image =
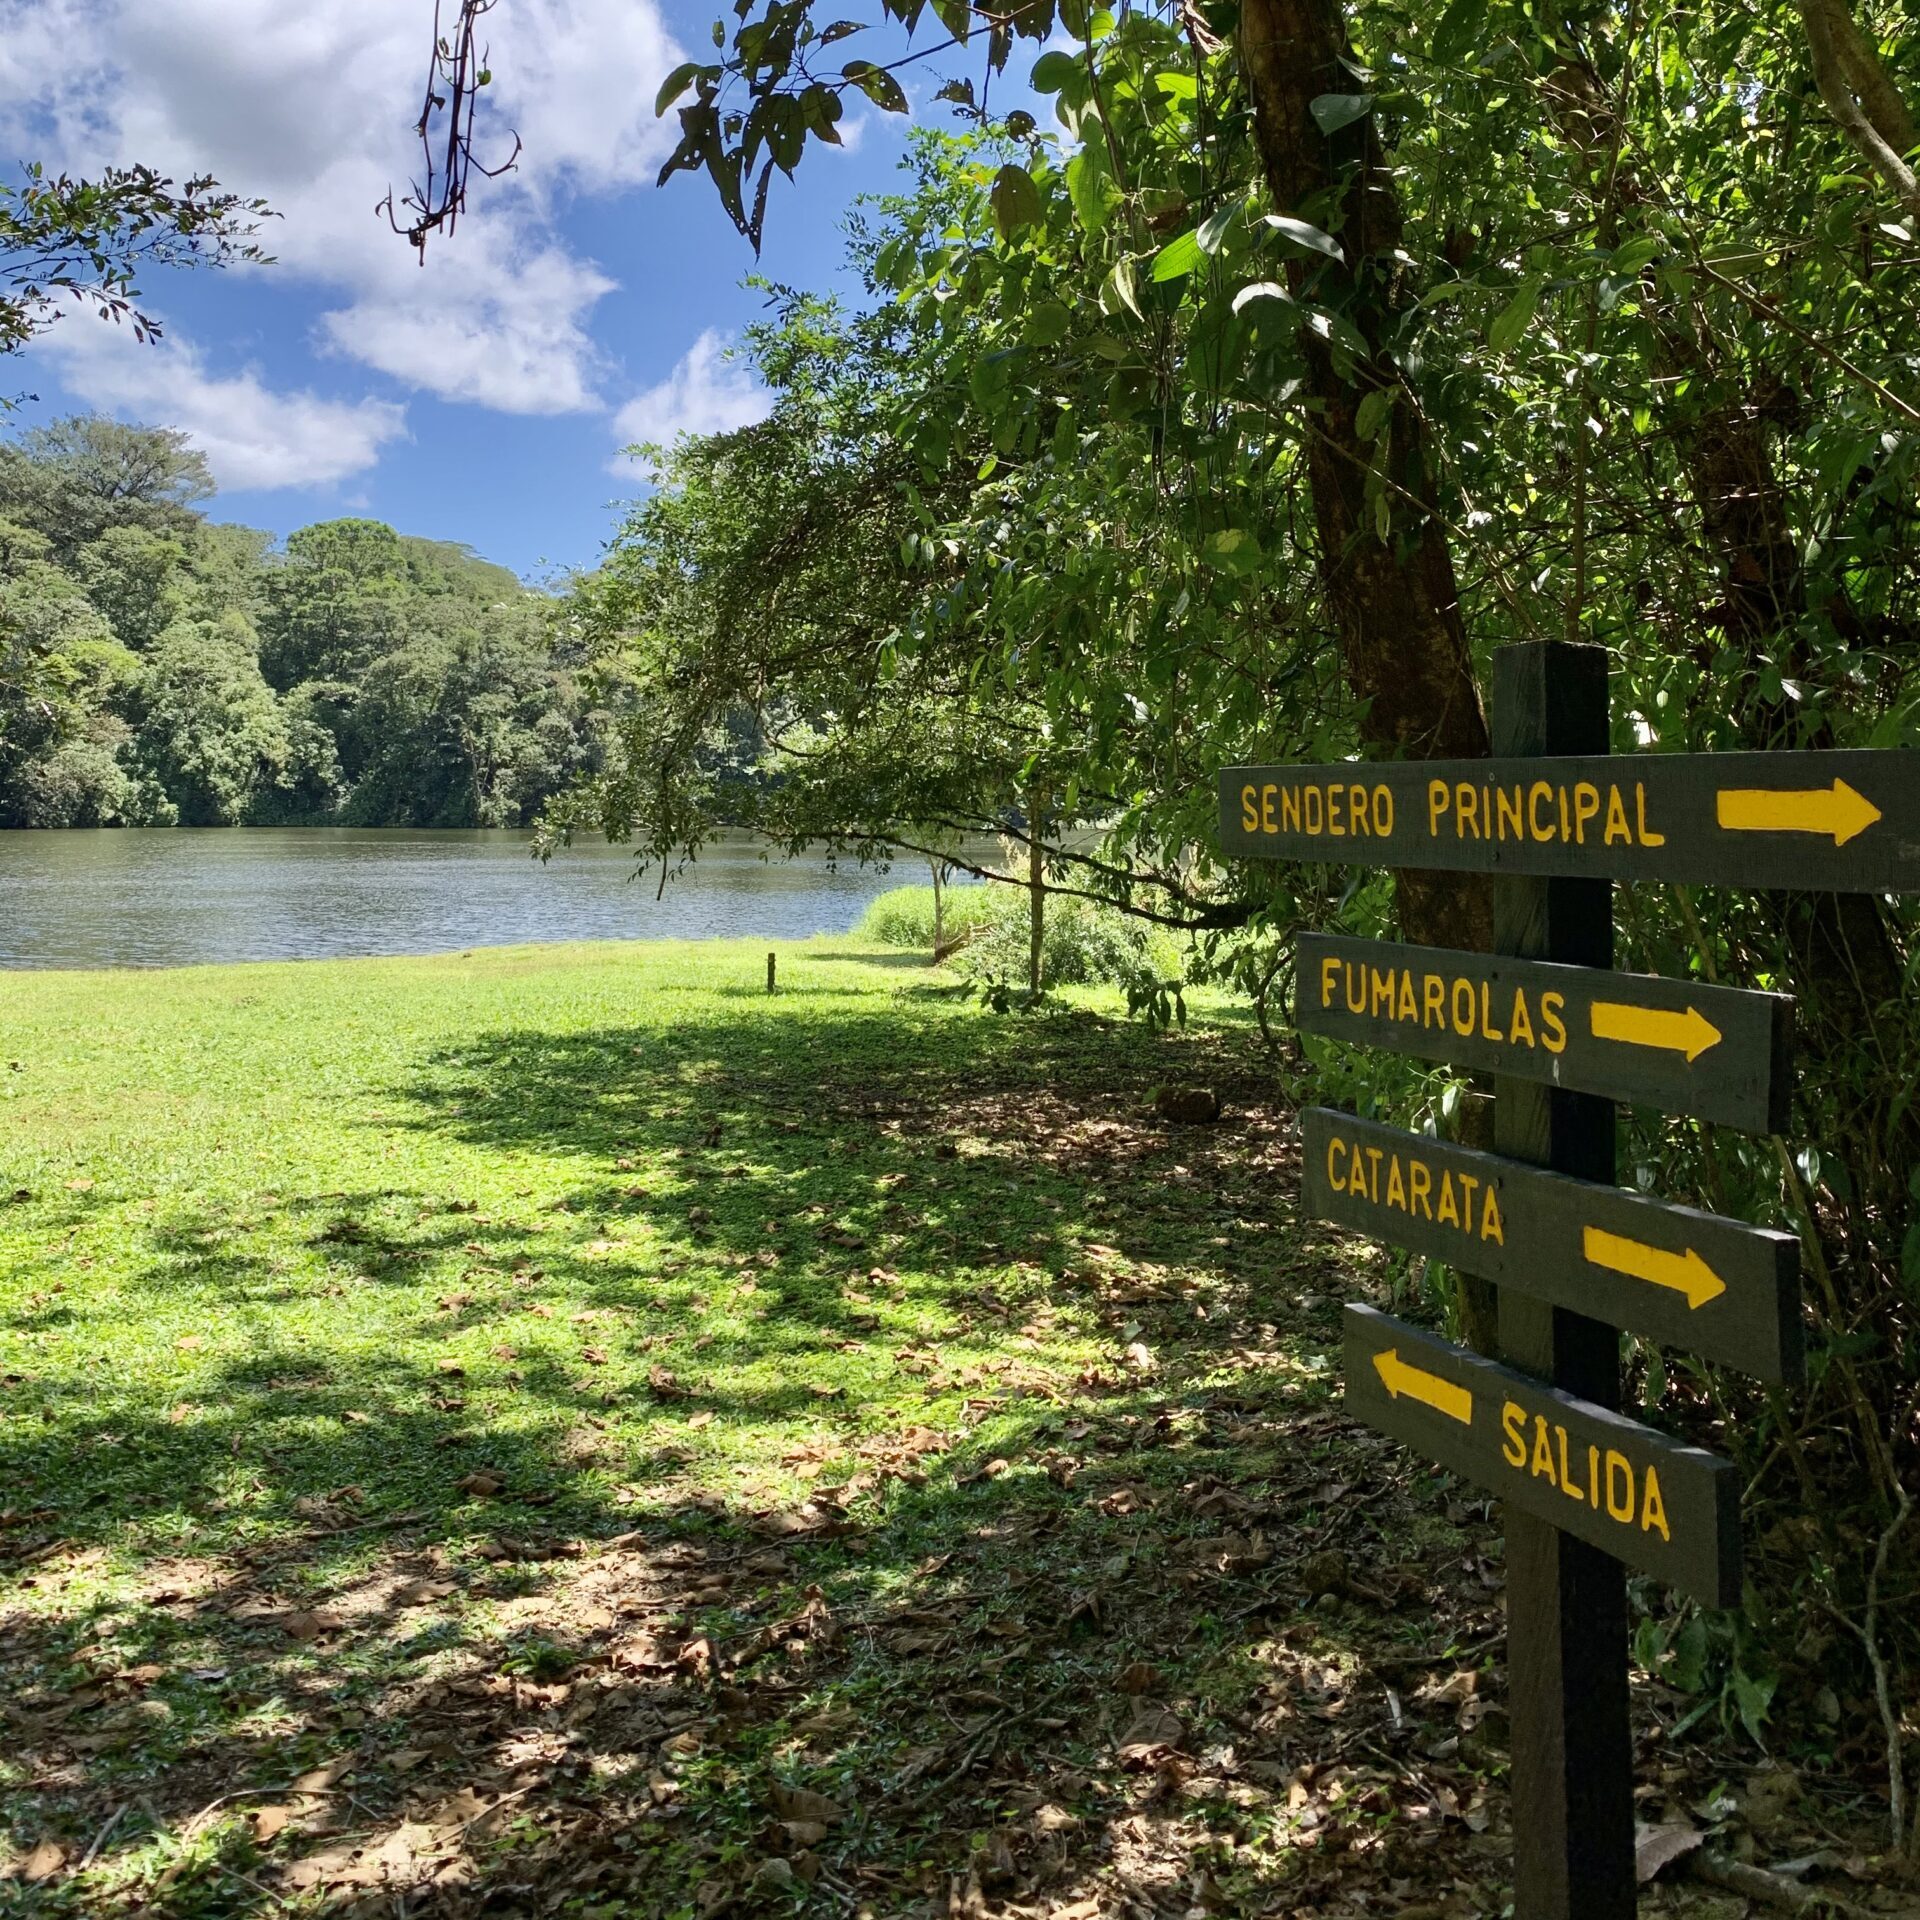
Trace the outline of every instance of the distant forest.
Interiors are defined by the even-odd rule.
[[[558,789],[602,767],[617,715],[595,704],[553,628],[554,601],[461,545],[402,535],[376,520],[338,519],[303,528],[277,549],[268,533],[210,521],[198,508],[214,491],[204,458],[178,433],[82,416],[39,428],[0,446],[0,826],[224,825],[525,826]]]

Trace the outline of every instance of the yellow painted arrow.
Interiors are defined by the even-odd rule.
[[[1427,1405],[1464,1425],[1471,1426],[1473,1403],[1470,1391],[1401,1360],[1395,1348],[1373,1354],[1373,1365],[1389,1395],[1396,1400],[1403,1394]]]
[[[1583,1228],[1583,1256],[1589,1263],[1684,1294],[1691,1309],[1697,1310],[1726,1291],[1725,1283],[1705,1260],[1689,1247],[1680,1255],[1590,1226]]]
[[[1717,824],[1724,830],[1754,832],[1796,832],[1830,836],[1836,846],[1847,842],[1883,818],[1881,811],[1847,783],[1837,778],[1830,788],[1796,789],[1730,789],[1717,792]]]
[[[1682,1053],[1690,1064],[1723,1039],[1722,1032],[1692,1006],[1680,1012],[1598,1000],[1590,1004],[1590,1029],[1595,1038]]]

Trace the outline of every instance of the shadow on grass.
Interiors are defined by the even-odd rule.
[[[404,1129],[561,1165],[561,1197],[488,1218],[455,1197],[353,1190],[287,1201],[301,1245],[351,1269],[324,1297],[402,1310],[392,1339],[330,1350],[281,1337],[272,1311],[291,1282],[186,1210],[155,1226],[153,1288],[188,1270],[229,1287],[246,1340],[188,1406],[161,1407],[101,1380],[43,1392],[41,1418],[0,1428],[0,1475],[28,1510],[3,1534],[24,1590],[0,1617],[15,1696],[6,1790],[20,1850],[54,1848],[33,1911],[87,1913],[122,1895],[156,1914],[242,1914],[290,1901],[370,1913],[954,1913],[1353,1912],[1417,1886],[1494,1911],[1486,1772],[1456,1698],[1419,1705],[1422,1665],[1496,1633],[1482,1522],[1328,1407],[1334,1293],[1285,1202],[1285,1134],[1247,1057],[1209,1034],[1162,1039],[1079,1015],[961,1016],[902,994],[886,1012],[823,995],[680,1025],[497,1033],[426,1060],[396,1096]],[[1149,1087],[1174,1076],[1218,1085],[1236,1118],[1221,1128],[1170,1131],[1145,1117]],[[1380,1656],[1412,1663],[1395,1695],[1367,1670]]]

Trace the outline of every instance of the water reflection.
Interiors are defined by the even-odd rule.
[[[889,887],[928,879],[923,862],[905,860],[889,872],[815,860],[770,861],[744,839],[716,844],[656,898],[657,875],[635,884],[630,850],[585,842],[543,866],[530,857],[530,836],[522,832],[322,829],[162,830],[0,832],[0,968],[149,967],[213,962],[417,953],[541,941],[746,936],[789,940],[851,929],[869,899]]]

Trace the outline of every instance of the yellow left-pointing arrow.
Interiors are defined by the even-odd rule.
[[[1404,1394],[1431,1407],[1464,1425],[1472,1424],[1472,1396],[1469,1390],[1401,1360],[1395,1348],[1373,1354],[1373,1365],[1391,1398],[1397,1399]]]
[[[1583,1256],[1589,1263],[1684,1294],[1691,1309],[1698,1309],[1727,1291],[1724,1282],[1711,1266],[1690,1247],[1678,1254],[1590,1226],[1583,1228]]]
[[[1692,1006],[1679,1012],[1597,1000],[1590,1004],[1590,1028],[1596,1038],[1684,1054],[1689,1064],[1722,1040],[1722,1032]]]
[[[1757,832],[1799,832],[1831,837],[1836,847],[1850,840],[1883,818],[1882,811],[1843,780],[1836,779],[1829,788],[1795,789],[1720,789],[1716,796],[1716,822],[1723,830]]]

